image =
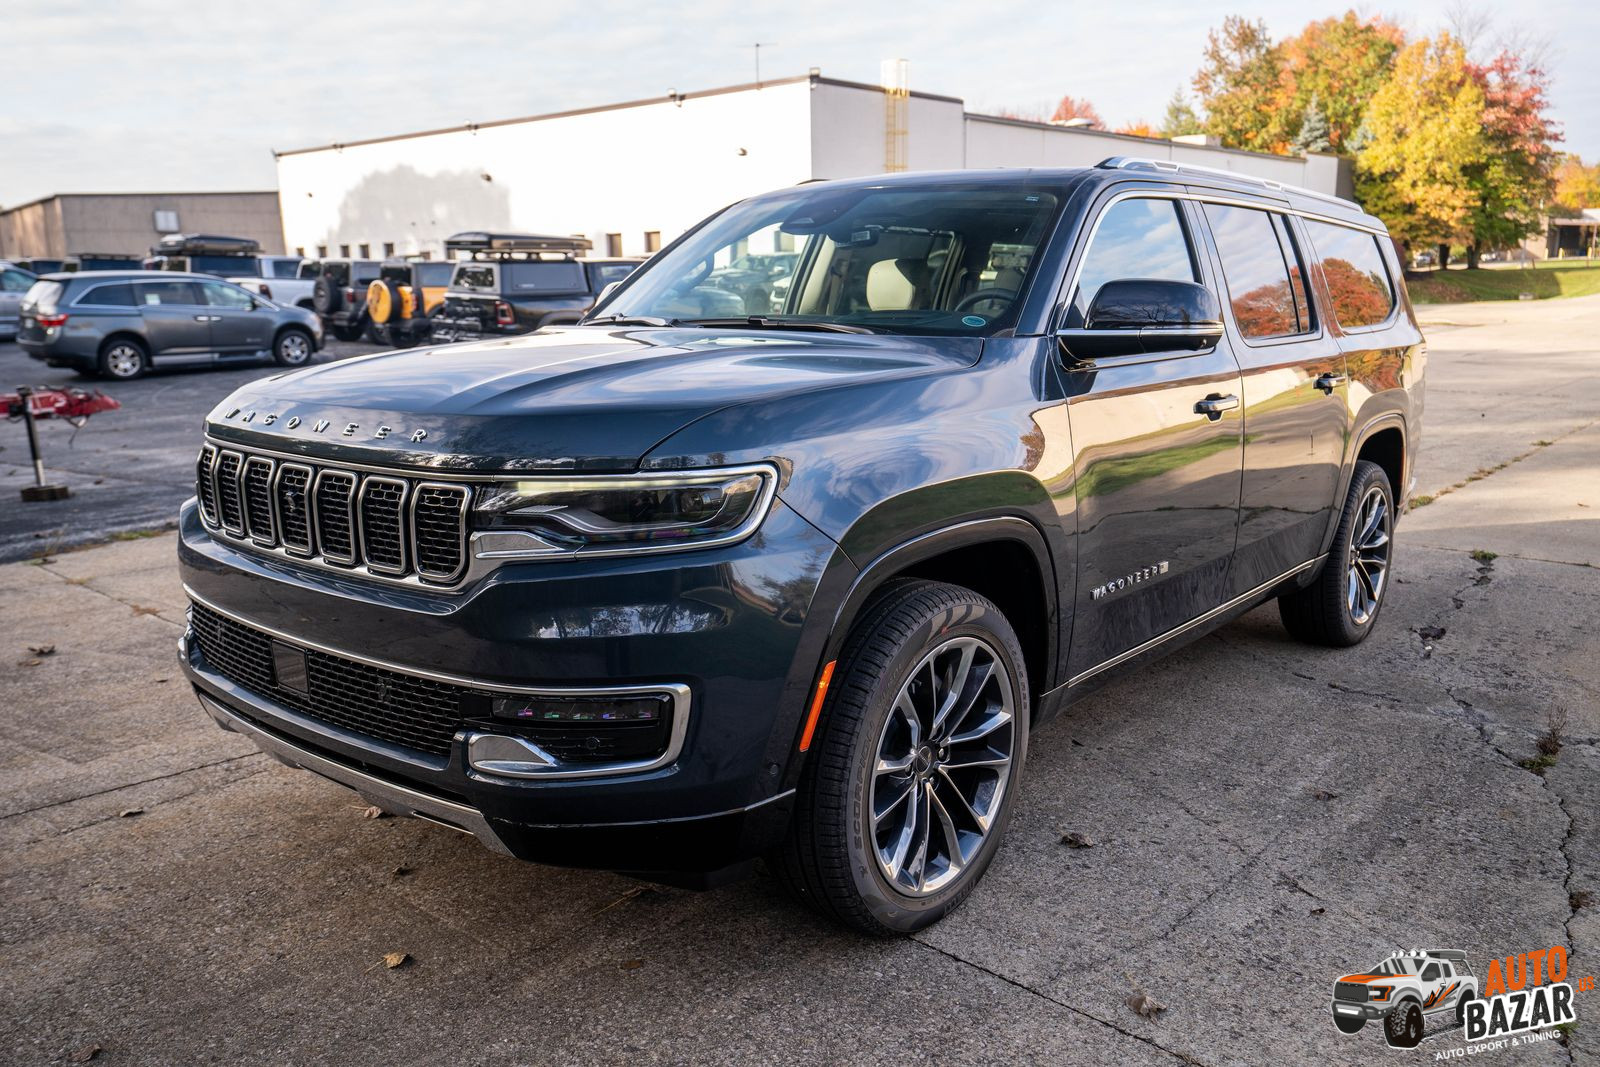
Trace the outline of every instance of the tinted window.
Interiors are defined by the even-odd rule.
[[[506,262],[500,266],[507,293],[560,292],[582,291],[586,289],[582,266],[575,262],[567,261]]]
[[[313,260],[308,260],[303,262],[299,265],[297,277],[304,279],[314,279],[320,276],[322,272],[322,266],[320,262]]]
[[[1332,300],[1332,314],[1343,328],[1356,328],[1377,324],[1387,319],[1395,304],[1394,291],[1375,235],[1341,226],[1307,220],[1305,224],[1322,268]]]
[[[636,268],[634,264],[594,264],[591,268],[597,290],[611,283],[623,280]]]
[[[1081,268],[1073,306],[1077,325],[1081,324],[1097,290],[1106,282],[1123,279],[1161,279],[1191,282],[1199,281],[1190,247],[1176,202],[1162,199],[1131,199],[1117,202],[1102,215]]]
[[[452,264],[442,263],[419,263],[414,265],[417,277],[420,283],[425,286],[448,286],[452,269]]]
[[[322,271],[334,285],[342,287],[348,284],[349,278],[349,267],[348,263],[333,262],[323,264]]]
[[[251,295],[240,289],[230,285],[206,282],[201,284],[207,303],[212,306],[248,310],[255,306]]]
[[[1204,209],[1220,254],[1231,307],[1241,334],[1247,338],[1264,338],[1290,335],[1301,332],[1302,328],[1284,250],[1279,239],[1279,229],[1271,213],[1253,209],[1206,204]]]
[[[488,265],[464,264],[457,267],[451,283],[452,287],[477,290],[493,291],[496,287],[494,269]]]
[[[138,304],[150,306],[173,305],[195,306],[203,304],[198,287],[194,282],[179,280],[167,282],[147,282],[136,284],[135,289]]]
[[[125,283],[100,285],[93,287],[75,301],[78,305],[97,306],[132,307],[134,303],[132,285]]]
[[[357,261],[354,265],[355,276],[358,283],[364,285],[378,278],[381,272],[381,263],[377,261]]]
[[[32,285],[35,280],[33,276],[22,271],[14,269],[0,270],[0,290],[11,292],[26,292]]]
[[[199,255],[188,257],[187,270],[221,276],[259,276],[259,259],[253,257],[215,255]]]
[[[271,276],[278,278],[293,278],[297,277],[300,264],[294,260],[287,259],[273,261],[271,265]]]

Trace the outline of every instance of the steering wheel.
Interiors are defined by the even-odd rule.
[[[1008,306],[1015,301],[1018,294],[1016,290],[995,287],[979,288],[958,302],[952,312],[959,313],[972,310],[979,304],[992,301],[1001,302]]]

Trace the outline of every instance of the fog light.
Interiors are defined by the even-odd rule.
[[[619,698],[567,698],[519,697],[494,699],[493,714],[494,718],[534,724],[597,725],[616,723],[652,723],[664,720],[670,710],[670,698],[664,694]]]

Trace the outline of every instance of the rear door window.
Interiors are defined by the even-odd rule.
[[[1355,329],[1379,324],[1388,319],[1395,306],[1395,292],[1376,235],[1343,226],[1306,219],[1305,225],[1324,275],[1332,302],[1332,314],[1342,328]]]
[[[271,277],[288,279],[296,277],[299,270],[300,264],[293,260],[276,260],[271,263]]]
[[[454,276],[451,282],[451,287],[471,290],[492,292],[496,290],[496,280],[493,266],[485,264],[462,264],[456,267]]]
[[[220,283],[205,282],[201,284],[207,302],[210,306],[247,310],[254,308],[254,301],[250,294],[234,286]]]
[[[127,283],[115,283],[95,286],[87,291],[74,302],[78,305],[112,307],[134,307],[133,286]]]
[[[1234,318],[1242,335],[1249,340],[1289,336],[1308,331],[1310,321],[1302,317],[1302,300],[1297,300],[1283,241],[1281,224],[1268,211],[1206,203],[1203,207],[1221,258],[1223,273]]]
[[[452,269],[451,263],[439,263],[419,263],[414,265],[419,283],[426,287],[448,286]]]
[[[580,292],[586,289],[582,265],[571,261],[508,262],[500,265],[507,293],[551,293]]]
[[[198,285],[186,280],[150,282],[139,283],[134,287],[138,304],[146,306],[198,306],[203,304]]]
[[[1072,326],[1081,326],[1096,292],[1107,282],[1126,279],[1160,279],[1190,282],[1199,282],[1191,246],[1176,202],[1168,199],[1135,198],[1116,202],[1100,218],[1079,271],[1077,290],[1072,297]]]

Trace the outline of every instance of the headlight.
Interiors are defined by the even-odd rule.
[[[752,534],[768,512],[777,488],[777,472],[764,465],[708,471],[639,475],[525,479],[494,484],[480,489],[475,505],[475,530],[479,532],[479,555],[492,557],[618,554],[708,547],[736,542]]]
[[[1369,996],[1371,1001],[1384,1001],[1388,1000],[1392,988],[1388,986],[1369,986]]]

